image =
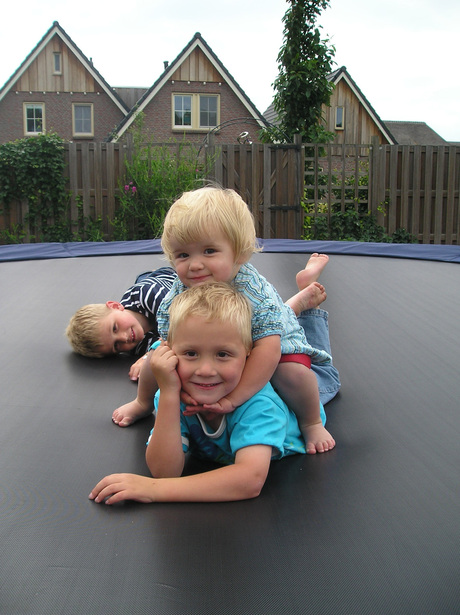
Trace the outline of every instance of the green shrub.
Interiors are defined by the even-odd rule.
[[[136,123],[133,135],[134,141],[134,153],[131,161],[126,161],[126,171],[124,179],[119,185],[119,195],[118,206],[112,224],[114,228],[114,239],[119,240],[131,240],[156,238],[161,235],[165,215],[171,205],[181,193],[199,187],[205,178],[208,159],[199,161],[199,151],[195,145],[186,142],[155,145],[152,140],[145,142],[142,127],[142,115]]]

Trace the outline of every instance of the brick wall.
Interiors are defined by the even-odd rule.
[[[45,103],[45,129],[49,132],[53,131],[66,140],[75,140],[104,141],[112,130],[116,127],[124,115],[105,93],[65,93],[21,92],[9,91],[0,103],[0,144],[24,137],[23,102]],[[72,106],[74,102],[93,103],[94,107],[94,122],[95,132],[94,137],[87,139],[82,138],[74,139],[72,132]]]
[[[172,93],[178,93],[191,94],[195,93],[206,94],[220,94],[220,124],[232,119],[249,117],[248,111],[226,83],[222,82],[221,86],[217,83],[190,82],[190,83],[177,81],[174,83],[168,82],[145,109],[144,114],[144,123],[145,131],[154,137],[155,141],[162,142],[173,138],[179,141],[184,137],[188,141],[201,143],[206,137],[208,131],[172,131]],[[223,128],[216,134],[216,143],[235,143],[239,134],[244,131],[249,132],[253,142],[258,142],[258,128],[256,123],[253,121],[249,123],[240,122]]]

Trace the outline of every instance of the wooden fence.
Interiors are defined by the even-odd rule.
[[[211,141],[206,148],[213,161],[207,177],[239,192],[248,204],[254,215],[259,238],[302,239],[305,211],[301,203],[302,197],[310,216],[330,216],[331,212],[353,207],[360,211],[371,211],[389,235],[401,228],[407,229],[420,243],[457,244],[460,233],[459,198],[460,186],[460,147],[354,145],[271,145],[253,144],[215,146]],[[116,210],[119,186],[124,180],[124,159],[132,157],[132,145],[128,143],[70,143],[65,145],[66,171],[71,198],[69,216],[71,220],[77,220],[79,204],[84,216],[102,220],[102,231],[105,240],[111,240],[113,230],[110,222]],[[30,241],[32,233],[27,224],[27,202],[18,202],[0,210],[0,231],[22,226],[25,236],[24,241]]]
[[[343,211],[352,206],[358,211],[371,211],[389,236],[399,229],[406,229],[419,243],[458,244],[460,235],[460,146],[448,146],[380,145],[375,142],[368,146],[358,145],[305,145],[305,203],[310,216],[329,216],[336,211]]]

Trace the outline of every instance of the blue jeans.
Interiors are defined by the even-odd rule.
[[[298,317],[299,323],[305,331],[306,337],[311,346],[323,350],[331,354],[328,320],[328,312],[321,309],[312,309],[302,312]],[[326,364],[318,364],[312,363],[311,367],[317,377],[320,399],[323,405],[333,399],[339,390],[341,385],[338,371],[332,363]]]

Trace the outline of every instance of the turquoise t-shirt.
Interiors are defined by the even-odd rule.
[[[181,430],[183,450],[203,459],[208,459],[224,465],[234,464],[236,452],[240,449],[252,445],[266,445],[272,447],[272,459],[279,459],[285,456],[300,453],[305,453],[305,443],[300,431],[296,417],[274,390],[273,386],[269,383],[254,396],[231,413],[223,415],[221,424],[218,430],[214,432],[203,420],[199,415],[186,416],[182,413],[186,406],[181,403]],[[324,425],[327,417],[321,404],[321,418]],[[155,397],[155,408],[157,408],[159,393],[158,391]]]

